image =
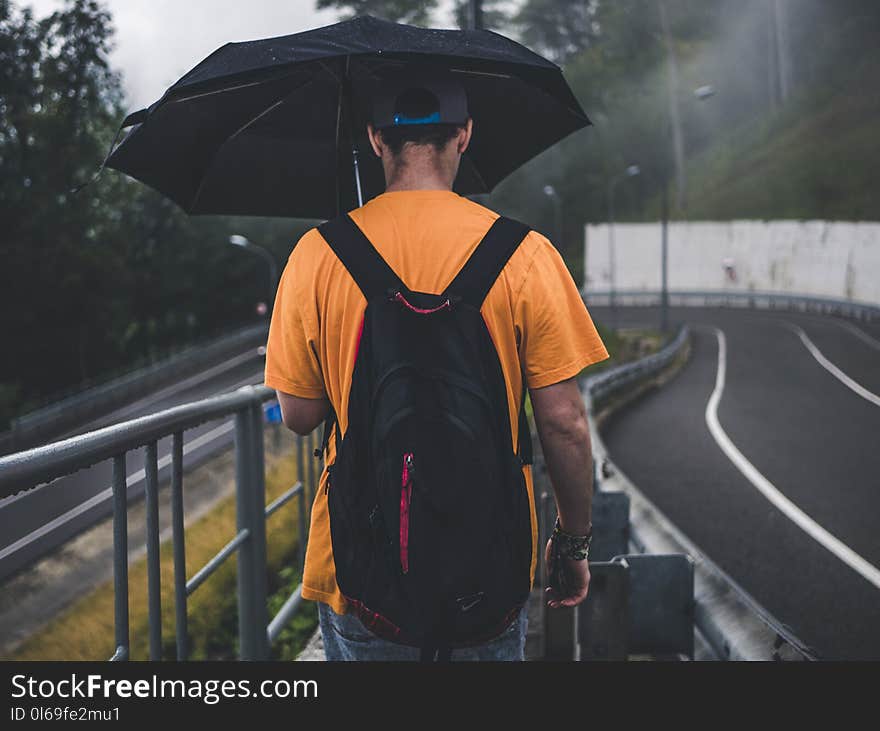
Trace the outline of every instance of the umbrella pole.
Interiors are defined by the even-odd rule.
[[[353,139],[352,140],[352,150],[355,180],[359,207],[363,205],[361,184],[359,172],[358,155],[358,151]]]
[[[344,74],[342,83],[341,92],[345,98],[344,110],[345,110],[353,161],[354,174],[357,196],[358,206],[363,206],[362,190],[359,172],[358,151],[356,146],[354,130],[353,96],[351,88],[350,63],[350,56],[346,56]]]

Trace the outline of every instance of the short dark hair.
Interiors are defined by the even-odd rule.
[[[380,130],[383,141],[395,157],[399,156],[406,142],[422,146],[431,145],[438,152],[442,151],[463,127],[462,125],[452,124],[415,124],[386,127]]]

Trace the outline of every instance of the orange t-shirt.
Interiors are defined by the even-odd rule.
[[[541,388],[571,378],[587,366],[609,357],[560,254],[544,236],[532,230],[509,260],[480,308],[498,353],[506,383],[512,436],[516,442],[521,388],[520,365],[522,361],[529,389]],[[303,235],[292,252],[280,280],[273,311],[266,353],[265,385],[300,398],[329,398],[336,412],[343,435],[348,426],[347,410],[359,327],[367,304],[358,286],[314,227]],[[499,214],[453,192],[442,190],[410,190],[385,192],[349,214],[393,270],[410,290],[439,294],[448,286]],[[313,504],[303,580],[302,597],[328,603],[338,614],[346,611],[346,603],[336,583],[325,484],[327,473],[323,470]],[[537,527],[531,470],[527,465],[524,469],[531,507],[532,537],[532,581],[537,557]],[[335,443],[331,439],[326,464],[335,460]]]

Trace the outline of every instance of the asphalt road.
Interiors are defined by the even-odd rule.
[[[692,332],[692,358],[672,381],[618,412],[604,427],[603,437],[614,462],[705,553],[821,657],[832,659],[880,659],[880,334],[877,328],[825,317],[764,311],[684,308],[671,310],[672,322],[689,322]],[[650,308],[619,308],[620,325],[657,325],[657,310]],[[724,384],[718,387],[720,341],[724,340]],[[710,396],[716,395],[717,426],[710,428]],[[608,320],[607,308],[590,308],[597,321]]]
[[[9,576],[112,512],[111,487],[111,461],[105,461],[27,492],[0,500],[0,579]],[[204,373],[144,398],[76,431],[82,433],[118,422],[233,390],[243,385],[263,383],[263,361],[255,348]],[[184,466],[189,468],[230,445],[234,434],[232,418],[205,423],[184,433]],[[128,495],[130,503],[143,495],[144,449],[136,449],[127,454]],[[158,441],[159,471],[160,482],[170,476],[171,437]]]

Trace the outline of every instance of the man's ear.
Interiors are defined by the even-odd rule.
[[[469,117],[463,129],[459,131],[457,138],[457,143],[456,147],[458,154],[463,154],[466,150],[469,144],[472,134],[473,122],[472,118]]]
[[[380,158],[382,157],[383,144],[380,133],[374,128],[372,124],[368,123],[367,128],[368,137],[371,146],[376,156]]]

